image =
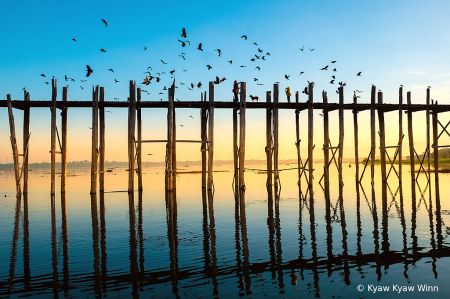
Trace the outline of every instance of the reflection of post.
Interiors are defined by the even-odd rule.
[[[97,298],[101,298],[101,285],[100,264],[99,241],[98,217],[97,200],[96,194],[91,194],[91,207],[92,229],[92,243],[94,259],[93,265],[94,273],[94,290]]]
[[[312,270],[314,277],[314,279],[315,297],[320,298],[319,276],[318,267],[318,256],[317,252],[316,233],[315,217],[313,192],[311,192],[309,195],[310,218],[310,230],[311,238],[312,260]]]
[[[325,186],[325,193],[324,191],[325,199],[325,214],[326,226],[326,230],[327,238],[326,236],[327,246],[327,264],[328,276],[330,277],[333,271],[332,267],[333,253],[333,243],[331,219],[331,202],[329,194],[329,186],[327,183]]]
[[[211,261],[209,251],[210,253],[209,238],[209,231],[208,226],[209,228],[208,219],[208,206],[207,201],[206,188],[202,188],[202,211],[203,219],[202,223],[203,233],[203,243],[204,265],[204,269],[207,277],[210,277],[210,263]]]
[[[280,201],[278,189],[277,191],[275,187],[275,222],[276,244],[276,261],[278,277],[278,286],[281,290],[284,286],[283,278],[282,261],[282,255],[281,234],[281,223],[280,219],[279,202]]]
[[[55,200],[55,196],[51,194],[51,226],[52,234],[51,232],[52,250],[52,265],[53,283],[52,281],[54,298],[58,297],[59,288],[58,281],[58,259],[57,244],[56,239],[57,235],[56,226],[56,217]]]
[[[206,108],[201,108],[201,135],[202,143],[201,147],[202,159],[202,188],[206,188],[207,187],[206,182],[207,182],[206,178],[207,156],[207,143],[206,145],[207,139],[207,119]],[[202,102],[205,101],[206,103],[206,92],[205,90],[205,95],[202,94]],[[236,164],[236,160],[235,159],[235,164]],[[236,169],[235,172],[237,171]]]
[[[243,248],[243,268],[245,287],[247,295],[251,294],[251,287],[250,271],[249,252],[248,244],[247,227],[246,223],[245,204],[245,191],[242,189],[239,190],[240,204],[240,212],[241,228]]]
[[[378,223],[377,208],[376,203],[374,186],[372,184],[372,215],[374,227],[373,234],[374,244],[375,248],[374,251],[376,263],[376,272],[378,277],[378,281],[380,280],[382,275],[381,273],[381,269],[379,253],[379,236]],[[385,186],[385,183],[381,185]]]
[[[69,247],[68,241],[67,218],[66,197],[66,193],[62,191],[61,196],[61,207],[62,229],[63,251],[63,288],[65,297],[69,297],[69,257],[68,253]]]
[[[105,294],[107,291],[107,255],[106,248],[107,250],[106,241],[106,228],[105,215],[106,209],[105,205],[104,192],[100,192],[100,235],[101,257],[101,268],[102,286],[102,290]]]
[[[405,278],[409,278],[407,274],[408,266],[408,246],[406,230],[406,226],[404,209],[404,205],[403,194],[402,186],[400,183],[399,187],[400,205],[400,217],[402,229],[403,248],[404,264],[404,274]]]
[[[417,259],[418,247],[418,238],[416,234],[417,222],[417,210],[416,199],[415,184],[413,184],[411,188],[412,189],[411,196],[412,197],[411,202],[412,211],[411,218],[411,229],[412,249],[412,257],[413,261],[412,263],[414,266]]]
[[[214,289],[213,288],[213,293],[214,297],[219,295],[218,288],[218,283],[217,279],[218,273],[217,261],[216,244],[216,238],[215,223],[213,203],[213,197],[212,190],[208,190],[208,207],[210,224],[209,226],[210,230],[211,244],[211,248],[212,270],[212,282]]]
[[[99,186],[99,190],[104,191],[105,166],[105,118],[104,95],[104,87],[100,87],[100,95],[99,102],[100,100],[99,117],[100,126],[99,129],[99,137],[100,141],[99,146]]]
[[[134,201],[134,192],[128,194],[129,196],[129,242],[130,252],[129,256],[130,262],[130,269],[132,288],[132,292],[133,298],[139,297],[139,287],[138,283],[139,279],[139,269],[137,259],[137,251],[136,232],[135,227],[136,225]]]
[[[23,137],[23,164],[22,168],[23,176],[23,192],[25,195],[28,191],[28,159],[29,137],[29,127],[30,107],[28,106],[24,108],[24,114]],[[24,101],[29,103],[30,99],[29,93],[24,90]],[[67,87],[65,87],[66,93],[67,96]]]
[[[339,200],[340,216],[340,220],[342,231],[342,243],[343,251],[342,255],[344,262],[344,280],[347,286],[351,284],[350,279],[350,272],[348,260],[348,248],[347,237],[348,233],[346,229],[346,224],[344,207],[343,198],[343,187],[342,183],[339,187]]]
[[[166,205],[167,217],[166,215],[167,222],[169,250],[170,266],[170,270],[172,281],[172,291],[177,298],[178,298],[178,242],[177,216],[176,192],[166,192]]]
[[[304,280],[303,269],[304,269],[303,252],[304,237],[303,230],[303,214],[302,216],[303,211],[303,207],[306,202],[305,200],[306,200],[302,195],[301,188],[299,188],[299,259],[300,263],[299,265],[300,269],[300,273],[302,280]]]
[[[428,208],[429,223],[430,233],[430,238],[431,252],[435,252],[436,250],[436,245],[434,229],[433,216],[433,208],[431,192],[431,187],[428,192],[429,197]],[[436,254],[432,254],[431,259],[432,257],[432,268],[435,278],[439,277],[438,276],[436,269],[436,263],[437,257],[436,259]]]
[[[67,113],[68,109],[69,108],[65,107],[61,109],[62,134],[61,157],[61,192],[65,192],[66,190],[67,165]],[[67,97],[68,87],[63,87],[63,99],[64,105],[67,101]]]
[[[31,279],[30,266],[30,251],[29,244],[30,246],[29,237],[29,231],[28,208],[28,197],[26,192],[23,196],[24,201],[23,220],[23,257],[24,277],[23,275],[25,293],[31,291],[30,283]]]
[[[144,247],[143,223],[143,194],[141,189],[138,193],[139,198],[138,199],[138,226],[139,248],[139,261],[140,273],[139,277],[140,283],[141,283],[140,288],[142,287],[142,282],[141,278],[145,278],[145,270],[144,266],[145,262]]]
[[[245,160],[245,142],[246,118],[245,120],[246,112],[246,83],[241,81],[240,92],[240,132],[239,155],[239,189],[245,188],[244,174]]]
[[[11,295],[13,287],[15,274],[15,267],[17,250],[19,234],[20,213],[21,209],[21,197],[17,195],[16,200],[16,208],[14,220],[14,228],[12,244],[9,273],[8,286],[7,295]]]
[[[240,233],[240,213],[239,209],[240,203],[239,193],[239,189],[235,192],[234,196],[235,202],[235,238],[236,260],[236,265],[237,273],[239,280],[239,288],[241,292],[244,290],[243,278],[242,273],[242,263],[241,254]],[[239,293],[240,296],[245,294]],[[207,261],[205,259],[205,265]],[[206,269],[206,264],[205,267]]]
[[[92,147],[91,170],[91,194],[95,194],[97,190],[97,186],[98,160],[98,107],[99,109],[98,100],[98,85],[93,90],[93,96],[92,119]]]
[[[272,186],[268,186],[268,215],[267,222],[269,234],[269,242],[268,240],[269,246],[270,263],[270,267],[272,274],[272,279],[274,280],[276,276],[275,268],[276,264],[275,253],[275,247],[274,238],[275,234],[274,221],[274,213],[273,208],[274,204],[273,199],[273,193]],[[302,244],[302,242],[299,243]]]
[[[266,95],[266,103],[268,104],[268,108],[266,110],[266,148],[267,170],[267,180],[266,184],[267,186],[271,186],[273,185],[272,178],[272,147],[273,149],[272,140],[272,109],[270,108],[271,100],[271,92],[267,90]]]
[[[356,210],[357,238],[357,243],[356,262],[358,267],[357,269],[360,274],[363,274],[361,266],[362,256],[361,239],[362,235],[361,216],[361,208],[360,191],[359,187],[361,186],[357,182],[356,187],[356,193],[357,199],[356,206]]]

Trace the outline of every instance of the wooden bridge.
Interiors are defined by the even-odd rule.
[[[30,136],[29,129],[30,108],[49,107],[51,112],[51,194],[55,194],[56,154],[61,154],[61,192],[65,192],[67,160],[67,116],[68,108],[92,108],[92,138],[91,193],[97,193],[97,175],[99,175],[99,189],[104,191],[105,133],[105,108],[128,108],[128,151],[129,173],[128,192],[134,192],[135,171],[137,173],[139,190],[143,190],[142,177],[142,143],[162,142],[166,143],[166,159],[165,182],[167,191],[173,191],[176,187],[176,144],[181,142],[200,143],[202,155],[202,187],[211,190],[213,186],[214,128],[214,109],[233,109],[233,140],[234,182],[235,186],[245,190],[245,182],[244,178],[246,109],[266,109],[266,133],[267,185],[277,187],[279,183],[278,152],[278,109],[286,109],[295,111],[296,129],[295,143],[297,148],[298,170],[298,184],[303,176],[312,189],[313,175],[313,131],[313,109],[323,110],[324,132],[324,172],[320,180],[329,185],[329,168],[333,161],[339,172],[339,184],[343,185],[342,170],[344,131],[344,109],[353,111],[355,160],[356,170],[355,178],[358,183],[361,179],[370,160],[372,184],[374,181],[375,143],[378,134],[380,148],[382,182],[385,182],[391,173],[395,173],[401,185],[402,174],[403,113],[407,114],[410,165],[412,183],[416,181],[414,156],[420,161],[419,172],[423,171],[430,182],[430,148],[434,149],[434,166],[436,186],[438,185],[438,148],[450,147],[450,145],[438,145],[438,139],[444,132],[450,136],[447,130],[450,122],[443,126],[438,119],[438,113],[450,111],[450,105],[439,105],[435,102],[430,103],[430,88],[427,89],[425,104],[411,104],[411,93],[407,91],[407,103],[403,105],[403,87],[399,87],[399,104],[383,104],[383,92],[376,92],[376,87],[372,85],[371,96],[371,103],[357,103],[357,96],[353,95],[353,103],[344,104],[344,87],[339,87],[339,103],[328,103],[327,92],[322,92],[322,102],[314,102],[313,95],[314,82],[308,85],[308,101],[299,103],[299,92],[295,92],[295,101],[279,103],[279,85],[274,83],[273,92],[267,90],[265,102],[246,102],[246,83],[241,81],[239,92],[235,93],[232,102],[214,102],[214,82],[209,82],[209,99],[206,92],[202,93],[200,101],[175,101],[175,81],[168,91],[168,101],[141,101],[141,90],[134,81],[130,81],[130,89],[128,101],[104,101],[104,87],[96,86],[93,90],[92,101],[68,101],[68,88],[63,86],[62,101],[57,101],[57,81],[52,79],[52,101],[30,101],[29,93],[24,90],[24,100],[11,100],[9,93],[6,100],[0,100],[0,107],[8,107],[12,150],[13,154],[17,196],[22,195],[21,182],[23,176],[23,192],[28,193],[28,160]],[[142,108],[167,108],[167,140],[142,140],[141,112]],[[201,120],[200,140],[177,140],[176,135],[175,113],[177,108],[200,108]],[[360,177],[359,168],[358,137],[358,112],[370,109],[371,149]],[[421,160],[414,146],[412,123],[412,112],[426,111],[426,150]],[[399,139],[396,145],[385,146],[385,134],[384,113],[394,111],[399,113]],[[300,113],[303,109],[307,111],[308,127],[308,156],[305,163],[302,159],[300,153],[299,125]],[[23,143],[23,153],[19,154],[17,146],[13,112],[13,108],[24,110]],[[332,147],[329,136],[329,112],[339,110],[339,144]],[[57,108],[62,111],[61,131],[57,131],[56,116]],[[377,112],[379,124],[379,133],[375,132],[375,112]],[[391,158],[386,149],[395,148],[395,155]],[[432,123],[433,144],[430,143],[430,119]],[[19,156],[23,157],[22,170],[19,166]],[[397,160],[399,164],[398,172],[393,166]],[[427,161],[427,171],[424,165],[425,157]],[[438,125],[442,128],[438,135]],[[387,160],[390,166],[387,172]],[[57,138],[59,147],[57,151]]]

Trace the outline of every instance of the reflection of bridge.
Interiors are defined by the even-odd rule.
[[[374,189],[371,185],[371,195],[367,196],[361,184],[356,189],[356,249],[354,254],[348,253],[348,222],[345,217],[343,191],[343,185],[339,186],[339,195],[337,204],[332,204],[327,186],[323,189],[325,201],[326,255],[319,255],[316,220],[316,205],[309,185],[305,195],[299,187],[298,243],[299,247],[298,258],[283,261],[281,237],[280,199],[278,190],[268,187],[267,217],[269,261],[250,262],[249,242],[253,238],[247,232],[245,190],[235,188],[235,265],[219,264],[217,256],[217,240],[213,194],[212,190],[202,189],[202,223],[203,239],[202,243],[204,265],[185,269],[179,267],[179,230],[176,192],[166,192],[166,217],[168,248],[168,266],[161,270],[145,269],[145,261],[153,259],[153,253],[148,250],[145,255],[143,217],[143,194],[139,191],[136,206],[134,193],[129,193],[128,217],[129,223],[129,270],[109,272],[107,265],[106,210],[104,192],[100,192],[99,209],[97,195],[92,193],[91,200],[93,271],[86,270],[81,274],[71,275],[69,260],[69,236],[65,192],[61,196],[61,213],[62,267],[58,267],[59,260],[55,197],[51,195],[51,227],[52,273],[33,276],[30,269],[30,253],[28,207],[28,196],[17,197],[9,273],[9,279],[0,283],[0,290],[9,294],[42,294],[52,292],[56,295],[63,290],[65,297],[76,291],[93,290],[98,298],[107,293],[130,288],[133,296],[138,297],[143,287],[172,284],[172,291],[175,296],[180,296],[185,284],[203,286],[215,296],[228,292],[221,288],[221,283],[232,276],[238,279],[238,295],[250,294],[257,286],[253,280],[256,274],[271,272],[273,281],[281,289],[285,288],[284,275],[291,273],[291,284],[297,284],[297,273],[305,281],[305,272],[310,272],[315,295],[320,296],[320,280],[324,273],[328,276],[337,271],[343,275],[342,284],[351,285],[350,272],[367,273],[373,268],[380,281],[384,270],[391,265],[404,264],[404,275],[408,280],[408,267],[425,258],[431,259],[433,275],[437,277],[437,259],[450,256],[450,248],[443,243],[440,199],[436,198],[434,211],[430,191],[428,191],[429,198],[425,200],[426,190],[420,192],[419,205],[412,191],[411,231],[407,233],[404,209],[403,191],[401,185],[393,195],[391,191],[392,202],[388,200],[388,185],[382,185],[381,208],[377,207]],[[364,254],[361,243],[362,232],[361,215],[362,202],[360,194],[361,190],[368,206],[373,222],[373,251]],[[430,228],[430,247],[419,247],[416,234],[417,212],[422,201],[426,204]],[[402,231],[403,250],[390,250],[388,220],[392,204],[396,205]],[[21,218],[23,226],[23,276],[15,276]],[[334,255],[333,250],[340,236],[342,241],[342,253]],[[331,230],[333,221],[341,227],[341,233]],[[211,280],[212,288],[206,287],[203,280]],[[411,245],[407,240],[409,233],[412,240]],[[305,256],[305,251],[310,252],[311,256]],[[381,215],[381,227],[379,227],[379,215]],[[310,240],[304,243],[309,234]],[[305,248],[309,242],[310,250]],[[23,217],[20,216],[23,205]]]
[[[304,176],[309,186],[313,184],[313,125],[314,109],[322,110],[324,125],[324,175],[325,185],[329,184],[329,166],[334,161],[339,173],[338,177],[339,183],[343,183],[342,170],[344,131],[344,110],[352,110],[354,117],[355,177],[357,182],[361,181],[369,161],[371,165],[371,181],[374,182],[374,169],[376,142],[375,121],[375,111],[378,115],[382,182],[386,182],[391,173],[395,173],[401,183],[402,175],[403,112],[407,113],[410,164],[411,170],[411,180],[415,182],[415,156],[420,162],[419,171],[424,171],[429,181],[431,147],[434,149],[434,165],[436,186],[438,182],[438,149],[448,145],[438,145],[438,139],[444,132],[450,136],[447,128],[450,122],[445,127],[438,119],[438,113],[450,111],[450,105],[438,105],[430,100],[430,88],[426,94],[426,104],[411,104],[411,92],[407,92],[407,104],[403,104],[403,86],[399,90],[399,104],[383,104],[383,92],[376,93],[376,87],[372,86],[370,104],[357,103],[356,91],[352,103],[344,104],[344,91],[342,85],[337,91],[339,95],[339,103],[328,103],[327,92],[322,92],[322,102],[314,102],[313,93],[314,84],[310,83],[305,92],[308,96],[308,102],[299,103],[299,92],[295,93],[295,102],[279,102],[279,85],[274,83],[273,92],[267,91],[265,103],[246,102],[246,82],[241,83],[239,93],[234,93],[233,102],[214,102],[214,82],[209,82],[208,102],[206,92],[201,94],[201,100],[186,102],[175,101],[175,82],[168,90],[168,101],[153,102],[141,101],[141,89],[136,87],[136,83],[130,80],[130,93],[128,101],[113,102],[104,100],[104,87],[93,89],[93,101],[68,101],[68,87],[63,88],[62,101],[57,101],[57,81],[52,79],[52,101],[31,101],[28,93],[24,91],[24,101],[12,101],[9,94],[6,101],[0,101],[0,107],[8,107],[12,149],[13,153],[17,195],[21,194],[21,182],[22,175],[24,180],[23,193],[27,192],[29,142],[30,142],[29,124],[30,108],[47,107],[51,108],[51,194],[55,194],[55,174],[56,154],[61,154],[61,191],[65,191],[67,152],[67,109],[76,107],[92,109],[92,136],[91,193],[97,193],[97,177],[99,173],[100,191],[104,190],[105,107],[128,108],[128,154],[129,168],[128,191],[134,191],[135,166],[137,162],[138,189],[142,190],[142,143],[162,142],[166,143],[166,190],[172,192],[176,187],[176,144],[181,142],[200,143],[202,155],[202,187],[213,190],[214,109],[233,109],[233,130],[234,182],[237,187],[245,189],[244,177],[246,109],[266,109],[266,117],[267,186],[279,185],[278,152],[278,110],[283,109],[295,111],[296,131],[295,144],[297,148],[298,164],[298,181]],[[142,140],[141,110],[145,108],[161,108],[168,109],[167,118],[168,135],[166,140]],[[201,140],[180,140],[176,138],[175,110],[181,108],[195,108],[201,110]],[[359,175],[358,132],[358,111],[370,110],[371,142],[371,150],[361,175]],[[412,113],[417,111],[426,111],[426,147],[422,160],[414,147],[412,123]],[[398,111],[399,123],[399,138],[397,143],[391,146],[385,145],[385,131],[384,112]],[[300,155],[299,116],[301,110],[307,110],[308,126],[308,156],[305,163]],[[13,113],[13,107],[24,111],[24,140],[23,154],[18,154]],[[339,110],[339,141],[336,146],[332,146],[329,135],[329,111]],[[62,110],[61,140],[56,122],[56,108]],[[432,125],[433,143],[430,142],[430,113]],[[19,170],[19,156],[23,156],[23,168]],[[427,171],[423,165],[427,157]],[[394,154],[389,155],[388,150],[395,150]],[[393,165],[399,163],[398,172]],[[390,167],[388,173],[386,168],[389,161]],[[442,129],[438,135],[438,124]],[[57,139],[60,148],[57,152]],[[332,154],[331,160],[329,153],[330,149]]]

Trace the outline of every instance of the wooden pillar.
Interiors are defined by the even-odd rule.
[[[428,174],[428,180],[430,183],[430,154],[431,156],[430,149],[430,90],[431,89],[427,88],[426,99],[426,135],[427,141],[426,139],[427,145],[427,160],[428,170],[427,168]]]
[[[176,121],[176,112],[175,105],[172,105],[173,113],[173,140],[172,147],[173,145],[172,152],[172,175],[173,173],[172,180],[173,180],[172,187],[174,189],[176,189],[177,168],[176,153],[176,128],[177,130]],[[172,87],[172,95],[173,101],[175,98],[175,79],[174,79]]]
[[[207,186],[206,172],[207,162],[207,152],[206,154],[207,148],[207,119],[206,108],[201,108],[201,137],[202,143],[201,147],[202,159],[202,188],[206,188]],[[201,94],[202,96],[201,102],[206,102],[206,92],[205,90],[205,95]],[[237,180],[235,180],[236,185],[237,184]]]
[[[209,139],[208,152],[208,190],[212,190],[213,188],[213,153],[214,145],[213,147],[214,141],[214,82],[209,82],[209,118],[208,135]]]
[[[56,79],[52,79],[52,93],[51,116],[51,195],[55,195],[55,191],[56,161],[56,109],[57,87],[57,81]]]
[[[273,155],[274,177],[274,182],[276,188],[278,185],[279,178],[278,167],[278,110],[279,90],[279,86],[278,84],[274,84],[273,105],[273,145],[274,151]]]
[[[343,108],[344,98],[344,88],[342,85],[339,89],[339,156],[338,160],[339,168],[338,170],[339,174],[338,173],[339,179],[339,183],[342,187],[343,183],[343,154],[344,132],[344,112]]]
[[[99,120],[100,124],[99,137],[100,141],[99,148],[99,182],[100,186],[99,189],[100,191],[104,191],[105,168],[105,118],[104,95],[104,87],[100,87],[100,95],[99,102],[100,100],[99,110],[100,108],[99,115]]]
[[[376,147],[375,140],[375,108],[376,86],[372,85],[371,94],[371,104],[370,115],[371,135],[371,179],[372,185],[374,182],[374,175],[375,167],[374,169],[375,159],[375,145]]]
[[[267,170],[267,179],[266,186],[272,186],[273,184],[272,175],[272,150],[273,146],[272,141],[272,109],[270,108],[271,100],[271,92],[267,90],[266,95],[266,103],[268,103],[268,107],[266,110],[266,148]]]
[[[234,170],[234,182],[235,186],[239,186],[239,167],[238,146],[238,112],[239,108],[237,108],[238,102],[238,93],[234,93],[233,100],[233,104],[235,105],[233,109],[233,148]]]
[[[413,190],[415,190],[415,166],[414,151],[413,130],[413,125],[412,114],[411,110],[408,110],[407,114],[408,126],[409,147],[409,148],[411,175],[411,182]],[[411,92],[407,92],[407,104],[411,106]]]
[[[355,110],[357,109],[353,109],[354,130],[354,138],[355,158],[356,175],[355,173],[356,180],[356,183],[358,183],[360,178],[359,177],[359,162],[358,143],[358,111]],[[357,98],[356,93],[353,97],[353,103],[356,104],[357,104]]]
[[[130,80],[129,87],[129,94],[130,92],[129,101],[128,126],[128,159],[129,167],[128,165],[129,172],[128,189],[128,193],[134,193],[134,175],[135,157],[134,153],[135,147],[135,133],[136,111],[136,96],[135,98],[136,85],[134,81]]]
[[[67,167],[67,114],[68,108],[64,106],[61,110],[62,130],[62,138],[61,161],[61,192],[65,192],[66,190]],[[67,96],[68,91],[68,87],[63,87],[63,95],[62,99],[64,104],[66,104],[68,99]]]
[[[309,170],[309,185],[312,186],[313,176],[313,145],[314,147],[313,140],[313,91],[314,83],[309,83],[308,90],[308,156],[309,162],[308,166]]]
[[[439,160],[438,153],[438,116],[437,112],[435,108],[436,108],[437,103],[436,103],[433,108],[432,112],[433,120],[432,118],[433,142],[433,158],[434,162],[435,182],[435,187],[436,191],[439,187],[439,185],[438,168],[439,168],[438,163],[438,158]]]
[[[403,87],[400,87],[399,92],[399,145],[398,151],[399,171],[399,182],[400,186],[402,183],[402,147],[403,141],[402,143],[403,137],[403,113],[402,109],[403,101]]]
[[[386,181],[386,158],[385,137],[385,130],[384,113],[381,107],[378,110],[379,127],[380,141],[380,154],[381,166],[382,182],[385,183]],[[382,105],[383,103],[383,94],[382,92],[378,92],[378,104]]]
[[[246,113],[246,83],[241,81],[240,88],[240,131],[239,154],[239,189],[245,189],[244,173],[245,161],[245,131],[246,121],[245,117]]]
[[[22,168],[23,176],[23,193],[27,195],[28,187],[28,156],[29,142],[30,136],[29,129],[30,109],[29,105],[24,108],[24,114],[23,137],[23,164]],[[24,101],[29,104],[30,98],[29,93],[24,90]]]
[[[327,109],[323,109],[324,132],[324,142],[323,146],[324,154],[324,176],[325,186],[329,186],[329,142],[330,144],[329,137],[329,113]],[[323,91],[322,93],[323,103],[324,104],[328,104],[327,92]]]
[[[91,189],[90,194],[96,194],[97,188],[97,184],[98,162],[98,112],[99,108],[98,99],[98,85],[93,90],[93,96],[92,119],[92,141],[91,176]]]
[[[7,94],[7,102],[9,118],[10,132],[10,138],[12,147],[13,155],[14,166],[16,185],[16,196],[21,196],[20,176],[19,171],[19,157],[16,138],[15,129],[14,118],[12,108],[12,104],[10,94]]]
[[[301,175],[302,171],[301,166],[302,165],[300,149],[300,128],[299,123],[300,115],[300,110],[298,108],[295,110],[295,114],[296,134],[296,142],[295,142],[297,154],[298,175],[298,181],[297,183],[300,187],[301,181]],[[295,99],[297,105],[299,102],[299,94],[297,90],[295,94]]]
[[[140,106],[136,108],[137,112],[137,143],[137,153],[138,175],[138,188],[139,190],[143,190],[142,172],[142,116],[141,114],[142,110]],[[137,88],[137,105],[140,105],[141,101],[141,88]]]

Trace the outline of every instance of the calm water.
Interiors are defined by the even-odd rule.
[[[50,177],[46,170],[30,172],[30,193],[18,200],[14,196],[14,173],[3,173],[0,182],[0,298],[32,297],[37,298],[65,297],[156,298],[234,298],[240,297],[319,298],[373,298],[381,296],[411,298],[427,297],[446,298],[450,296],[450,267],[449,236],[450,230],[449,175],[440,173],[440,196],[436,198],[433,175],[431,176],[432,188],[428,186],[424,174],[420,175],[413,197],[409,172],[404,168],[403,189],[399,188],[393,173],[384,189],[380,180],[380,169],[376,167],[376,182],[372,190],[370,168],[358,189],[354,179],[355,168],[344,164],[344,187],[339,189],[336,170],[331,170],[329,197],[318,183],[321,171],[316,174],[312,196],[304,180],[299,191],[296,170],[280,172],[281,190],[279,195],[265,189],[266,175],[246,171],[246,192],[235,196],[232,187],[232,172],[214,172],[215,193],[207,192],[201,188],[201,174],[183,174],[178,177],[176,195],[165,196],[163,169],[144,169],[144,191],[140,193],[112,192],[127,190],[127,172],[122,168],[106,174],[106,192],[90,197],[90,170],[73,170],[67,180],[68,190],[65,195],[50,196]],[[399,286],[414,287],[414,291],[398,293]],[[372,293],[376,287],[390,287],[383,292]],[[438,288],[417,290],[426,285]],[[318,163],[314,167],[321,170],[323,165]],[[289,168],[293,165],[283,165],[279,168]],[[263,168],[262,164],[248,167]]]

